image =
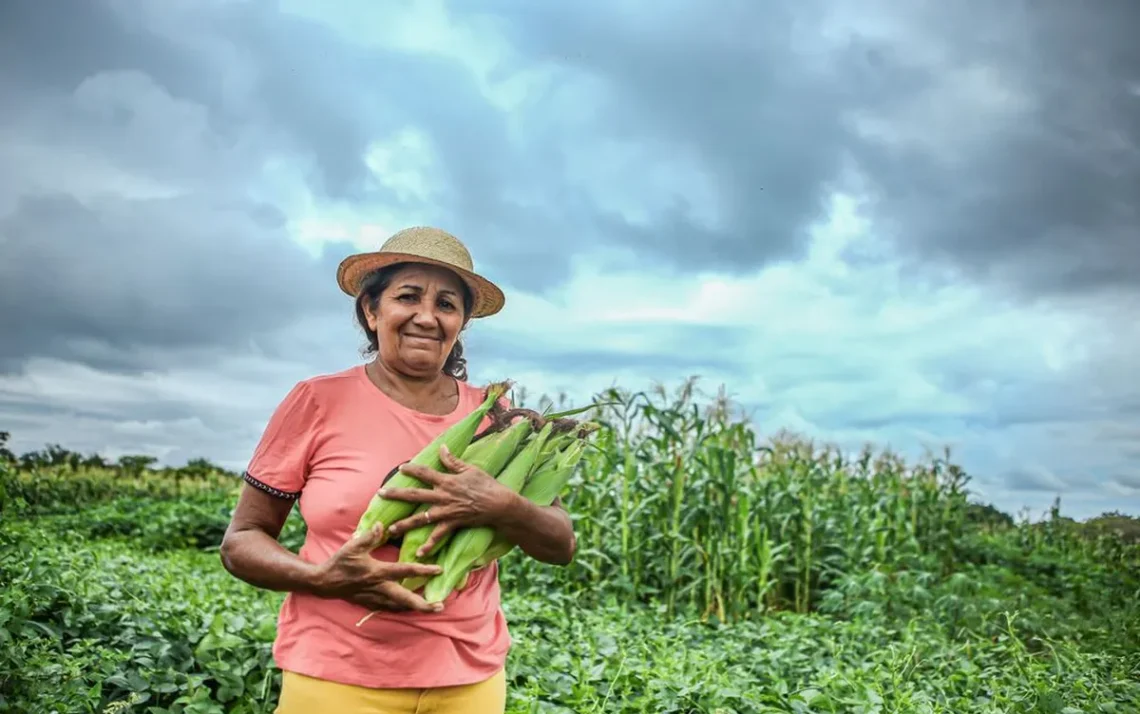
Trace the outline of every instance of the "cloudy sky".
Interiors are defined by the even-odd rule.
[[[505,287],[509,305],[499,316],[471,326],[467,341],[473,380],[513,377],[532,393],[563,391],[578,400],[615,383],[636,390],[698,374],[710,393],[723,383],[765,432],[788,428],[853,447],[869,440],[913,455],[949,443],[982,498],[1010,511],[1043,511],[1058,493],[1068,514],[1082,518],[1111,508],[1140,513],[1140,43],[1140,5],[1133,0],[1004,2],[905,3],[885,0],[391,2],[7,0],[0,11],[0,419],[19,452],[55,443],[86,452],[153,454],[173,464],[199,455],[241,469],[270,411],[296,380],[359,363],[362,338],[333,276],[341,258],[411,224],[439,224],[468,241],[478,266]]]

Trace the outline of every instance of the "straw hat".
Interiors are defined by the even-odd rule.
[[[452,270],[467,284],[473,295],[472,319],[496,314],[503,307],[505,300],[502,290],[495,284],[474,271],[472,258],[463,243],[446,231],[431,227],[412,227],[401,230],[389,237],[378,251],[350,255],[340,263],[337,273],[337,283],[345,293],[355,298],[358,294],[362,278],[373,270],[396,263],[411,262],[435,265]]]

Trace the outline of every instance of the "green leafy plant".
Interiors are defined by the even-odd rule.
[[[556,569],[511,552],[501,557],[503,605],[515,644],[508,663],[510,713],[753,714],[764,712],[1136,714],[1140,700],[1140,549],[1132,535],[1136,519],[1113,513],[1081,524],[1060,515],[1059,504],[1042,520],[1017,519],[969,501],[968,476],[945,455],[916,464],[869,448],[853,455],[785,433],[763,440],[719,398],[700,406],[694,383],[674,393],[610,391],[601,395],[592,419],[602,423],[563,498],[574,520],[580,548],[572,565]],[[241,482],[200,459],[175,470],[141,457],[110,464],[54,447],[30,455],[0,454],[0,712],[269,713],[280,683],[270,655],[281,594],[252,589],[224,571],[216,553]],[[282,535],[288,548],[299,549],[306,531],[296,512]]]

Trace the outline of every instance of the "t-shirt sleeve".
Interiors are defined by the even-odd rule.
[[[300,381],[286,396],[274,411],[243,475],[243,479],[252,486],[277,497],[292,500],[299,498],[308,474],[319,422],[319,412],[309,384]]]

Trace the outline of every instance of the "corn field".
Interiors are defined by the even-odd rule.
[[[575,522],[579,548],[572,567],[554,572],[522,561],[520,581],[543,581],[551,586],[661,604],[666,618],[684,612],[731,621],[757,617],[776,609],[807,613],[817,605],[823,592],[851,573],[934,566],[941,577],[953,571],[970,512],[967,474],[946,455],[911,465],[895,454],[866,446],[856,456],[846,456],[835,447],[781,433],[763,442],[745,419],[735,417],[723,395],[704,406],[697,404],[695,382],[689,380],[671,395],[662,388],[634,393],[613,388],[598,396],[589,418],[604,423],[563,499]],[[1137,561],[1138,549],[1110,536],[1091,543],[1066,528],[1023,529],[1030,549],[1046,540],[1123,563]]]
[[[979,714],[1087,711],[1126,714],[1140,713],[1140,519],[1111,513],[1082,523],[1061,516],[1059,503],[1037,523],[971,501],[968,475],[945,454],[915,464],[869,445],[853,455],[788,433],[761,436],[722,396],[704,400],[690,381],[674,392],[606,390],[582,418],[601,423],[562,499],[574,522],[579,546],[572,564],[557,568],[524,557],[517,548],[501,558],[503,607],[514,642],[509,661],[509,714],[596,712],[647,714],[834,712]],[[242,484],[237,475],[198,459],[182,468],[156,468],[150,456],[126,456],[113,463],[56,446],[19,456],[6,449],[7,434],[0,432],[0,708],[0,713],[125,711],[271,714],[280,677],[270,656],[282,594],[249,587],[223,571],[216,552]],[[305,523],[294,510],[279,539],[295,553],[305,538]]]

